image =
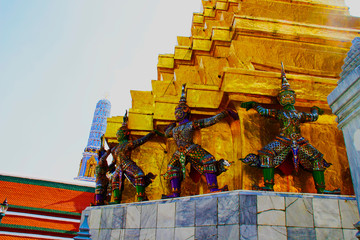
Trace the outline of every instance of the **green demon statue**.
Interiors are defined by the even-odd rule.
[[[274,169],[282,164],[286,159],[289,154],[292,154],[293,164],[297,173],[300,164],[305,169],[312,172],[316,188],[318,193],[339,193],[340,190],[331,191],[325,190],[324,172],[331,164],[325,161],[323,154],[310,144],[305,138],[301,136],[300,123],[313,122],[317,120],[319,115],[324,113],[319,107],[312,107],[311,113],[299,112],[294,107],[296,96],[295,91],[291,89],[287,80],[282,64],[282,86],[278,96],[278,100],[283,109],[279,110],[275,109],[267,109],[254,102],[245,102],[240,105],[247,110],[254,109],[262,116],[276,119],[280,124],[280,134],[274,140],[258,151],[258,155],[254,154],[247,155],[244,159],[240,159],[245,163],[250,164],[250,166],[262,168],[263,172],[265,187],[261,188],[263,190],[273,191],[274,181]]]
[[[149,140],[155,135],[155,131],[151,132],[145,136],[133,141],[130,140],[130,132],[127,126],[128,119],[127,116],[127,111],[123,121],[122,127],[117,131],[117,138],[119,143],[113,151],[112,149],[112,153],[116,163],[116,169],[113,177],[112,186],[114,203],[121,203],[121,196],[123,188],[123,182],[126,177],[136,189],[137,195],[137,200],[142,201],[147,200],[145,193],[145,189],[152,181],[157,176],[151,173],[145,175],[143,171],[135,162],[131,160],[131,154],[134,149],[140,146]]]

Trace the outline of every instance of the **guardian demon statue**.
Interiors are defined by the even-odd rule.
[[[283,109],[279,110],[275,109],[268,109],[255,102],[245,102],[240,105],[247,110],[254,109],[262,116],[276,119],[280,124],[280,134],[274,140],[258,151],[258,155],[254,154],[247,155],[244,159],[239,159],[251,166],[262,168],[263,172],[265,187],[261,188],[264,190],[273,191],[274,181],[274,169],[282,164],[290,153],[292,155],[293,163],[297,172],[300,164],[305,169],[312,172],[316,188],[318,193],[339,193],[340,190],[331,191],[325,190],[324,172],[331,164],[323,159],[323,154],[314,147],[301,135],[300,126],[301,123],[316,121],[323,112],[319,107],[312,107],[311,113],[301,112],[297,111],[294,106],[296,97],[295,91],[291,89],[282,65],[282,86],[278,96],[278,100]]]
[[[128,117],[126,112],[122,126],[117,132],[117,137],[119,143],[114,150],[112,150],[113,155],[116,165],[116,169],[113,177],[112,186],[114,203],[120,203],[123,186],[123,182],[126,177],[132,184],[136,188],[137,196],[137,201],[142,201],[147,200],[145,193],[145,189],[152,181],[155,177],[157,176],[151,173],[145,175],[143,171],[135,162],[131,160],[131,154],[134,149],[140,146],[152,138],[155,134],[155,132],[151,132],[145,136],[133,141],[130,140],[130,132],[127,126]]]
[[[169,126],[165,131],[165,136],[169,138],[173,137],[177,145],[177,149],[168,163],[167,171],[164,175],[165,179],[170,180],[172,194],[167,196],[163,196],[163,198],[172,198],[180,196],[181,184],[185,177],[185,167],[187,163],[191,163],[191,173],[205,175],[208,187],[210,192],[214,192],[227,190],[227,186],[220,188],[218,187],[217,176],[226,170],[226,167],[230,166],[229,162],[223,159],[217,161],[214,156],[198,145],[193,142],[193,135],[195,130],[211,126],[217,123],[229,115],[235,120],[239,119],[237,113],[231,110],[226,110],[212,117],[194,121],[190,121],[190,109],[186,102],[186,98],[185,83],[182,88],[182,94],[178,105],[175,109],[175,117],[178,124],[174,123]]]

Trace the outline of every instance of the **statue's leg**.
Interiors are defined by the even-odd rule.
[[[119,180],[123,177],[122,176],[121,171],[119,167],[118,167],[115,172],[112,183],[112,190],[113,194],[112,198],[113,200],[112,204],[119,204],[121,201],[121,189],[122,181]]]
[[[171,189],[171,194],[169,195],[162,195],[162,199],[173,198],[175,198],[180,197],[181,191],[181,178],[178,176],[174,176],[174,177],[170,179]]]
[[[98,179],[97,183],[96,181],[95,196],[95,205],[104,205],[106,200],[107,194],[107,192],[108,180],[106,176],[99,176]]]
[[[119,189],[117,188],[118,189],[114,189],[113,192],[113,200],[114,198],[113,204],[120,204],[121,202],[121,198],[122,200],[121,195],[121,193]]]
[[[146,194],[145,191],[145,175],[143,171],[140,167],[137,166],[135,162],[133,162],[126,168],[125,173],[131,180],[136,189],[137,195],[137,200],[138,202],[142,201],[147,200]]]
[[[188,153],[188,157],[192,165],[196,169],[201,173],[204,174],[206,179],[208,188],[210,192],[214,192],[227,191],[228,189],[227,185],[220,189],[219,189],[218,185],[217,176],[218,175],[227,170],[222,166],[225,161],[225,160],[216,161],[215,157],[208,152],[204,149],[199,146],[198,146]]]
[[[324,170],[313,170],[312,175],[313,173],[313,177],[315,184],[315,188],[316,186],[317,193],[322,194],[341,194],[341,193],[340,189],[330,190],[326,190],[325,187],[325,183]]]
[[[113,190],[113,200],[112,204],[120,204],[122,199],[122,197],[121,192],[119,188],[117,188]]]
[[[305,142],[300,146],[299,151],[300,160],[301,164],[306,168],[304,169],[312,170],[312,173],[317,193],[324,194],[340,194],[340,189],[338,189],[331,191],[325,189],[325,179],[324,175],[325,169],[331,165],[326,162],[323,158],[323,154],[320,152],[307,141],[303,141]]]
[[[267,155],[261,154],[259,154],[259,158],[261,163],[262,173],[263,171],[264,183],[264,187],[259,188],[262,190],[269,191],[273,191],[274,181],[274,168],[272,164],[272,157]]]
[[[137,201],[139,202],[143,201],[148,200],[148,199],[145,192],[145,185],[144,176],[143,178],[144,173],[140,174],[136,174],[135,184],[137,195]]]
[[[219,189],[218,186],[217,177],[215,173],[205,173],[206,181],[207,181],[207,185],[211,193],[212,192],[217,192],[228,191],[228,187],[226,184],[223,188]]]
[[[95,205],[104,205],[104,199],[102,197],[102,193],[101,195],[102,190],[102,186],[101,181],[98,180],[96,183],[95,192]]]
[[[264,190],[269,191],[273,191],[274,181],[274,168],[272,167],[267,168],[263,167],[262,170],[263,170],[264,184],[265,186],[261,189]]]
[[[260,188],[262,190],[269,191],[273,191],[274,183],[274,167],[275,169],[274,162],[274,158],[287,146],[276,139],[258,151],[259,152],[259,156],[260,166],[262,168],[264,180],[264,187]]]
[[[106,188],[107,192],[106,190],[106,195],[105,199],[108,204],[112,203],[111,202],[112,190],[112,183],[111,185],[112,181],[112,179],[113,175],[109,180],[109,182]]]
[[[138,203],[139,202],[146,200],[147,200],[145,192],[145,187],[140,185],[136,185],[137,199]]]
[[[170,180],[171,190],[171,194],[169,195],[162,195],[162,199],[173,198],[175,198],[180,197],[181,191],[181,186],[182,176],[181,165],[179,159],[179,155],[175,153],[170,160],[168,165],[166,174],[164,175],[165,179],[166,179]]]
[[[315,184],[316,189],[318,193],[323,193],[325,190],[325,186],[324,171],[322,170],[313,170],[313,172],[312,173]]]
[[[179,177],[175,177],[170,180],[171,188],[172,195],[168,195],[168,197],[173,198],[180,197],[181,191],[181,182]]]
[[[104,200],[103,195],[99,192],[102,190],[95,189],[95,204],[96,206],[103,205],[104,205]]]

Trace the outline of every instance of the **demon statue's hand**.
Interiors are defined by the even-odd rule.
[[[114,146],[113,149],[112,147],[110,151],[113,156],[116,154],[116,151],[115,151],[117,147],[118,146]]]
[[[228,114],[235,120],[239,120],[239,117],[236,111],[231,109],[227,109]]]
[[[255,106],[256,102],[252,101],[248,102],[245,102],[241,103],[241,107],[244,108],[246,108],[247,111]]]
[[[167,126],[166,125],[165,131],[168,129],[174,128],[176,125],[175,121],[174,123],[170,124]]]
[[[159,131],[155,129],[155,130],[152,131],[159,136],[164,137],[165,137],[165,135]]]
[[[316,109],[319,115],[320,115],[324,114],[324,110],[323,110],[320,108],[316,106],[314,106],[310,109],[312,110]]]

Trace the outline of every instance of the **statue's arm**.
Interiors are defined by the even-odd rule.
[[[278,111],[275,109],[269,109],[262,107],[259,103],[251,101],[252,102],[243,102],[241,105],[242,108],[246,108],[247,111],[251,109],[253,109],[257,111],[261,116],[268,117],[276,118],[277,116]]]
[[[194,129],[199,129],[208,127],[213,125],[217,123],[229,115],[228,109],[212,117],[207,118],[194,121],[193,124]]]
[[[323,110],[316,106],[313,106],[311,109],[311,113],[301,112],[301,122],[313,122],[318,120],[319,115],[321,115],[325,112]]]
[[[176,123],[171,123],[173,124],[168,125],[165,130],[165,137],[169,138],[173,137],[173,131],[172,131],[173,129],[176,125]]]
[[[107,158],[111,152],[111,149],[109,149],[100,157],[98,165],[99,164],[100,166],[104,166],[106,165],[107,167]]]
[[[116,161],[115,160],[117,159],[113,159],[112,163],[108,166],[108,171],[111,173],[115,171],[116,165]]]
[[[111,152],[113,159],[111,163],[108,168],[108,171],[111,173],[115,171],[116,166],[116,162],[120,162],[121,161],[117,161],[117,159],[119,156],[118,152],[117,154],[117,150],[119,146],[119,145],[116,146],[111,149]]]
[[[155,134],[155,132],[153,131],[148,134],[136,140],[132,141],[131,145],[130,143],[129,146],[129,147],[133,149],[138,147],[139,146],[143,144],[152,138]]]

